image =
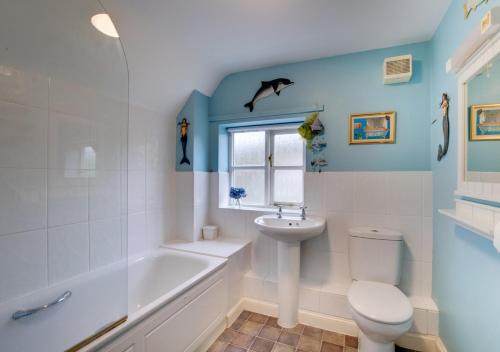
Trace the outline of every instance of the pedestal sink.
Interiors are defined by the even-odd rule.
[[[278,295],[279,311],[278,324],[285,328],[292,328],[297,324],[300,269],[300,242],[312,238],[321,234],[325,227],[325,219],[320,217],[308,217],[304,220],[299,217],[284,216],[280,219],[275,215],[266,215],[256,218],[254,221],[258,229],[264,234],[278,241]]]

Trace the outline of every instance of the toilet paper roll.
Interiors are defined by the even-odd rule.
[[[494,231],[494,237],[493,239],[494,245],[498,252],[500,252],[500,222],[496,224]]]

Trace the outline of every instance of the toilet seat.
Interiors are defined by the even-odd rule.
[[[412,319],[413,313],[413,308],[409,300],[397,287],[387,284],[369,281],[355,281],[351,286],[348,293],[348,300],[350,305],[357,313],[365,318],[375,322],[392,325],[402,324]]]

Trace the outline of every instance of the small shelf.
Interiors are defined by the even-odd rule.
[[[477,224],[470,220],[468,220],[458,215],[455,209],[439,209],[439,213],[448,217],[452,219],[460,226],[479,235],[480,236],[487,239],[491,241],[493,240],[493,231],[483,227]]]

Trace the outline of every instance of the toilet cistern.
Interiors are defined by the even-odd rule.
[[[300,216],[296,216],[282,215],[281,207],[277,215],[267,215],[261,216],[255,219],[255,223],[260,232],[278,241],[278,286],[279,290],[278,295],[279,313],[278,322],[282,327],[291,328],[297,324],[300,269],[300,242],[318,236],[324,231],[326,223],[325,219],[321,217],[311,216],[306,216],[305,211],[306,207],[301,207],[302,212]]]

